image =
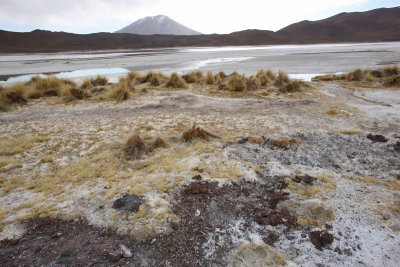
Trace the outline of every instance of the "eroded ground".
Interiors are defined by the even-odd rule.
[[[0,262],[3,266],[42,265],[48,266],[67,265],[201,266],[269,266],[273,265],[304,266],[326,265],[395,266],[400,262],[400,90],[367,89],[354,90],[339,83],[318,83],[315,88],[300,94],[262,98],[239,98],[205,95],[193,90],[167,91],[149,91],[123,103],[79,101],[68,104],[56,103],[49,98],[15,108],[0,114],[1,240]],[[168,148],[159,148],[139,160],[127,160],[122,153],[124,143],[135,132],[148,142],[159,136],[167,142]],[[219,137],[186,143],[181,140],[182,133],[195,125]],[[114,201],[128,194],[140,196],[140,205],[137,211],[120,210],[113,208]]]

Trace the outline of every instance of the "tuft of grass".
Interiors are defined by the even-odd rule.
[[[160,85],[160,81],[158,77],[156,76],[152,76],[150,79],[150,85],[153,86],[158,86]]]
[[[302,143],[302,141],[298,139],[292,138],[280,138],[278,139],[272,139],[268,140],[269,143],[280,148],[287,149],[293,148]]]
[[[366,82],[370,83],[371,82],[375,82],[376,80],[376,78],[372,75],[371,71],[368,71],[363,78],[363,81]]]
[[[92,83],[92,80],[90,79],[85,79],[81,85],[80,88],[84,90],[87,89],[93,88],[94,87]]]
[[[26,87],[23,83],[17,83],[13,84],[9,87],[5,89],[4,94],[2,97],[4,102],[5,103],[9,104],[18,103],[25,103],[26,101],[24,95],[25,95]]]
[[[398,66],[396,65],[394,66],[389,66],[384,68],[383,71],[384,75],[387,77],[393,76],[396,75],[400,75],[400,71]]]
[[[256,81],[256,78],[253,76],[248,77],[250,78],[245,78],[246,80],[246,89],[249,90],[257,90],[258,88]]]
[[[173,73],[170,77],[166,82],[165,86],[169,88],[187,88],[187,87],[184,81],[177,73]]]
[[[291,80],[287,83],[282,85],[279,90],[282,93],[288,93],[297,92],[301,91],[302,83],[300,81],[296,80]]]
[[[384,83],[385,86],[392,87],[400,87],[400,75],[395,75],[397,76],[392,76],[387,79]]]
[[[218,77],[221,78],[222,81],[224,79],[229,76],[225,74],[227,73],[220,71],[222,72],[219,72],[216,76],[215,74],[215,79],[218,79]]]
[[[215,82],[218,86],[219,85],[223,84],[223,80],[220,76],[216,76],[216,78]]]
[[[290,81],[289,77],[288,76],[285,72],[281,71],[280,70],[278,76],[275,81],[275,85],[279,87],[282,87],[286,84],[284,83],[289,83]]]
[[[186,83],[190,84],[192,83],[196,83],[197,81],[196,73],[194,72],[190,72],[192,73],[188,73],[184,75],[182,75],[182,77]]]
[[[276,78],[275,72],[274,74],[271,70],[267,70],[265,73],[266,76],[271,80],[276,80],[277,76]]]
[[[138,135],[140,134],[135,134],[129,138],[124,146],[123,151],[123,153],[126,159],[131,160],[137,160],[159,148],[166,148],[169,146],[168,145],[162,138],[158,137],[152,142],[146,142]]]
[[[128,159],[136,159],[134,160],[140,159],[143,155],[148,154],[148,150],[145,143],[141,137],[137,134],[134,135],[128,139],[123,149],[124,156]]]
[[[116,85],[113,86],[109,95],[109,98],[118,102],[121,102],[127,100],[130,96],[130,88],[131,90],[130,84],[127,78],[121,77]]]
[[[209,71],[206,76],[205,79],[206,84],[211,85],[213,85],[215,82],[214,77],[212,73],[212,72]]]
[[[182,134],[182,140],[185,142],[192,142],[199,139],[207,141],[211,138],[219,138],[219,137],[208,132],[194,125],[193,124],[192,128],[186,131]]]
[[[365,75],[364,71],[360,70],[362,69],[358,69],[352,72],[348,73],[347,78],[348,81],[362,81]]]
[[[96,78],[91,79],[91,84],[94,86],[104,86],[108,84],[108,80],[105,76],[97,75]]]
[[[246,90],[246,81],[245,77],[241,76],[235,72],[230,76],[228,83],[228,87],[227,87],[230,91],[237,92],[241,92],[245,90]]]

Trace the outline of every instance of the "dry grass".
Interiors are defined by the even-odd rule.
[[[358,69],[352,72],[348,73],[347,78],[348,81],[362,81],[365,75],[365,72],[360,69]]]
[[[169,88],[187,88],[187,87],[184,81],[177,73],[173,73],[170,77],[166,82],[165,86]]]
[[[290,80],[288,76],[285,72],[281,71],[279,71],[279,73],[275,81],[275,85],[279,87],[283,87],[285,84],[290,82]]]
[[[112,100],[114,100],[118,102],[121,102],[126,100],[129,99],[131,93],[130,92],[131,89],[129,80],[127,78],[121,77],[123,78],[120,78],[118,83],[112,87],[111,91],[108,98]]]
[[[84,89],[89,89],[94,87],[92,83],[92,80],[90,79],[85,79],[81,85],[80,88],[86,90]]]
[[[302,82],[297,80],[291,80],[287,83],[282,85],[279,90],[282,93],[288,93],[297,92],[301,91],[302,86]]]
[[[95,79],[94,77],[91,81],[92,85],[95,86],[104,86],[108,84],[108,80],[105,76],[97,75]]]
[[[400,87],[400,75],[396,75],[396,76],[389,77],[384,83],[385,86],[392,87]]]
[[[182,77],[186,83],[190,84],[198,82],[197,81],[196,73],[194,72],[189,73],[184,75],[182,75]]]
[[[276,78],[275,72],[274,74],[271,70],[267,70],[266,72],[265,70],[265,75],[271,80],[276,80],[277,76]]]
[[[191,129],[186,131],[182,134],[182,140],[185,142],[192,142],[195,140],[201,139],[202,140],[209,141],[210,138],[219,138],[219,137],[208,132],[200,128],[193,125]]]
[[[400,71],[398,66],[396,65],[394,66],[389,66],[384,68],[383,71],[384,75],[387,77],[393,76],[396,75],[400,75]]]
[[[287,149],[293,148],[297,146],[302,143],[302,141],[298,139],[292,138],[281,138],[277,139],[269,139],[268,142],[269,143],[280,148]]]
[[[212,73],[213,72],[207,72],[207,74],[205,78],[205,83],[209,85],[213,85],[215,82],[214,77]]]
[[[18,103],[24,103],[26,102],[25,97],[26,86],[22,83],[16,83],[5,89],[2,97],[2,102],[7,104]]]
[[[123,153],[126,159],[131,160],[136,160],[140,159],[145,155],[147,155],[155,150],[159,148],[166,148],[169,146],[168,145],[162,138],[158,137],[153,141],[151,142],[146,142],[138,135],[140,134],[134,134],[133,136],[128,139],[123,149]]]
[[[246,80],[244,76],[242,76],[238,75],[235,71],[230,77],[228,83],[228,90],[235,92],[241,92],[245,90],[246,90]]]
[[[215,74],[215,79],[218,79],[218,77],[222,80],[226,78],[227,77],[229,76],[225,74],[227,73],[220,71],[222,72],[219,72],[216,76]]]
[[[378,79],[373,75],[372,75],[371,71],[368,71],[363,78],[363,81],[365,82],[372,83],[370,82],[374,82]]]

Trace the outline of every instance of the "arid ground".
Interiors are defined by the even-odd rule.
[[[5,266],[303,266],[398,266],[400,259],[400,86],[387,87],[371,82],[329,81],[319,80],[308,84],[299,91],[282,93],[267,91],[231,92],[215,85],[189,84],[186,89],[158,89],[142,83],[126,101],[79,99],[62,100],[57,96],[42,97],[8,107],[0,113],[0,265]]]

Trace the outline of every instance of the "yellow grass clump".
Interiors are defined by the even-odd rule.
[[[215,82],[214,77],[212,73],[213,72],[208,72],[205,78],[205,80],[206,84],[211,85],[213,85]]]
[[[285,85],[287,82],[288,84],[290,80],[288,76],[285,72],[281,71],[280,70],[277,79],[276,77],[275,85],[279,87],[281,87]]]
[[[244,76],[241,76],[236,73],[233,73],[230,77],[228,83],[228,88],[230,91],[237,92],[241,92],[245,90],[246,90],[246,80]]]
[[[185,83],[182,79],[177,73],[173,73],[170,77],[166,82],[165,86],[169,88],[185,88],[187,87]]]
[[[91,84],[94,86],[104,86],[108,84],[108,80],[105,76],[97,75],[95,78],[91,79]]]
[[[114,100],[118,102],[121,102],[127,100],[130,96],[130,90],[131,88],[128,79],[121,77],[123,78],[120,78],[118,83],[112,87],[111,91],[109,95],[109,99]]]

